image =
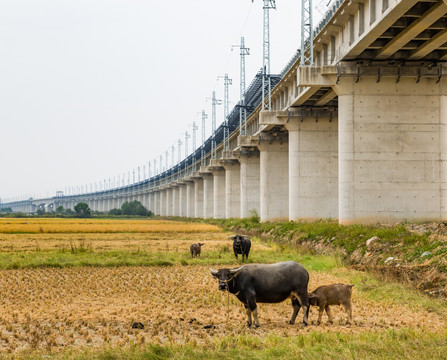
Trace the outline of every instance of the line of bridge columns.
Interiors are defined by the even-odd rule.
[[[447,84],[445,79],[429,66],[409,67],[387,65],[374,77],[374,65],[362,69],[348,63],[342,70],[334,66],[300,67],[297,74],[297,87],[323,86],[331,88],[338,97],[338,115],[332,117],[298,116],[299,112],[279,111],[261,112],[259,117],[260,131],[254,135],[239,136],[237,148],[223,153],[220,159],[212,159],[209,165],[183,178],[156,188],[142,189],[136,192],[89,196],[84,197],[93,210],[107,211],[114,207],[120,207],[123,202],[139,198],[155,215],[214,218],[248,217],[254,209],[260,216],[262,221],[282,219],[295,219],[338,218],[341,223],[360,223],[381,221],[436,220],[447,219]],[[72,208],[81,198],[61,200],[65,208]]]

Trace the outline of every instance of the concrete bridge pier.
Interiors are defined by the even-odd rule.
[[[186,183],[186,216],[189,217],[195,217],[195,186],[194,182],[191,177],[187,179],[185,179]]]
[[[240,165],[237,159],[233,158],[228,154],[224,153],[224,158],[221,159],[220,162],[223,166],[225,170],[225,218],[239,218],[241,206],[240,201],[241,197],[240,192],[241,187],[240,172]]]
[[[170,186],[172,186],[172,193],[173,199],[172,197],[173,210],[172,215],[175,216],[180,216],[179,199],[179,187],[177,183],[174,183]]]
[[[203,215],[204,209],[204,184],[203,179],[200,173],[197,171],[192,174],[192,176],[194,183],[194,211],[195,217],[199,218],[203,218],[204,214]]]
[[[325,118],[308,117],[310,118],[290,119],[285,123],[285,127],[288,131],[289,153],[289,220],[327,218],[336,218],[338,213],[338,118]]]
[[[160,215],[160,189],[158,189],[154,191],[154,208],[153,210],[155,215]]]
[[[212,173],[208,171],[206,167],[201,167],[200,172],[203,179],[203,218],[213,218],[214,212],[214,179]]]
[[[224,219],[226,216],[226,193],[225,189],[226,185],[225,177],[226,177],[225,169],[220,165],[219,160],[213,159],[210,162],[209,170],[213,173],[213,217],[217,219]]]
[[[160,202],[159,200],[160,206],[160,215],[163,216],[167,216],[167,210],[166,189],[164,188],[162,189],[160,189]]]
[[[169,185],[170,186],[166,187],[166,216],[172,216],[173,214],[173,196],[172,187]]]
[[[289,180],[288,147],[287,134],[280,134],[274,135],[266,134],[262,134],[258,148],[260,152],[260,215],[261,221],[278,220],[288,219],[289,201]]]
[[[252,141],[251,136],[239,136],[238,141],[238,145],[242,145],[247,143],[248,146],[239,146],[237,150],[233,152],[234,155],[238,160],[240,164],[240,214],[241,218],[246,218],[251,215],[251,211],[255,211],[259,216],[260,210],[260,203],[259,199],[260,191],[260,154],[256,146]]]
[[[178,183],[179,185],[179,216],[183,217],[187,217],[187,187],[185,182],[182,181]]]
[[[375,222],[382,220],[430,220],[447,218],[447,168],[446,164],[447,154],[446,126],[447,122],[447,81],[443,78],[417,76],[428,72],[429,68],[421,67],[413,76],[401,77],[398,82],[395,77],[382,77],[379,82],[377,77],[362,77],[357,83],[355,78],[343,78],[333,87],[339,98],[339,217],[341,223]],[[402,73],[411,71],[403,68]]]

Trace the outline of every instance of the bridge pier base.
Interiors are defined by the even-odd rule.
[[[336,218],[338,214],[338,119],[321,118],[317,120],[313,118],[305,118],[301,120],[292,119],[284,126],[288,129],[289,152],[289,220],[327,218]]]
[[[190,179],[186,181],[186,200],[187,204],[186,209],[187,207],[187,212],[186,216],[189,217],[195,217],[195,186],[194,182]]]
[[[175,216],[180,216],[179,199],[179,187],[177,184],[173,184],[172,187],[172,192],[173,200],[172,198],[173,206],[173,210],[172,215]]]
[[[334,88],[339,97],[339,218],[341,223],[359,223],[383,221],[424,220],[445,219],[447,207],[447,168],[446,164],[447,156],[447,84],[443,77],[437,84],[436,79],[423,78],[418,81],[414,78],[406,77],[397,82],[395,78],[384,78],[379,82],[374,78],[363,78],[356,82],[354,78],[343,78]]]
[[[167,208],[166,203],[167,205],[166,196],[166,189],[161,189],[160,192],[160,215],[163,216],[167,216]]]
[[[259,199],[260,189],[260,165],[259,152],[253,152],[253,154],[247,155],[241,155],[238,158],[240,165],[240,214],[241,218],[246,218],[250,217],[251,211],[255,211],[258,215],[260,212],[260,203]]]
[[[204,216],[203,212],[204,208],[204,184],[203,179],[199,174],[198,172],[193,174],[194,182],[194,207],[195,217],[199,218],[203,218]]]
[[[227,160],[222,160],[225,171],[225,218],[240,218],[240,165],[237,160],[233,160],[225,159]]]
[[[213,213],[214,218],[221,219],[225,218],[226,214],[225,181],[225,172],[224,168],[218,165],[210,166],[210,168],[213,175]]]
[[[182,182],[179,182],[179,216],[183,217],[187,217],[187,190],[186,183]]]
[[[283,220],[288,219],[289,198],[288,200],[289,189],[288,143],[287,138],[280,141],[276,140],[262,140],[258,146],[260,153],[260,215],[261,221],[278,220]]]
[[[203,179],[203,218],[213,218],[214,212],[214,180],[213,175],[209,172],[205,172],[201,170],[201,172]]]

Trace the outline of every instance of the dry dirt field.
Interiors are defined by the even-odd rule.
[[[353,297],[353,325],[344,326],[345,315],[341,308],[335,307],[335,325],[328,324],[325,315],[321,326],[316,326],[317,311],[314,307],[310,314],[312,324],[305,329],[299,322],[293,326],[286,324],[292,310],[289,301],[279,304],[259,304],[259,310],[261,326],[257,329],[247,329],[244,325],[246,317],[244,309],[234,296],[218,291],[216,282],[209,273],[209,268],[204,266],[180,266],[169,267],[72,268],[68,269],[29,269],[0,271],[0,286],[2,290],[0,300],[0,351],[9,353],[31,348],[56,350],[69,346],[80,347],[84,346],[125,345],[132,343],[178,343],[211,341],[217,337],[248,333],[261,337],[266,333],[291,336],[317,330],[323,332],[372,332],[390,328],[394,329],[405,328],[439,330],[446,327],[446,319],[423,310],[407,308],[371,301],[357,295],[355,289]],[[340,278],[330,274],[312,272],[310,289],[323,284],[339,282]],[[141,330],[131,329],[132,322],[142,322],[145,327]],[[212,329],[204,329],[205,325],[213,325]]]

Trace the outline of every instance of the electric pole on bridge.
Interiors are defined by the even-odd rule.
[[[193,134],[192,141],[192,148],[193,154],[192,163],[193,161],[192,167],[192,171],[196,171],[196,160],[195,156],[196,144],[196,135],[198,128],[195,121],[194,120],[192,127]]]
[[[312,0],[302,0],[301,19],[301,57],[300,66],[308,65],[311,66],[313,65],[313,42],[314,38],[313,33],[312,8]],[[306,51],[306,47],[308,47],[308,51]]]
[[[270,63],[270,46],[269,23],[269,9],[276,9],[276,5],[275,0],[264,0],[263,3],[264,16],[263,17],[263,57],[262,80],[262,110],[271,110],[271,86]]]
[[[240,121],[239,125],[240,129],[240,135],[246,135],[246,117],[245,94],[246,87],[245,82],[246,79],[245,74],[245,56],[250,54],[250,49],[245,47],[244,41],[244,37],[241,37],[241,45],[233,45],[233,47],[240,47],[240,58],[241,56],[240,63]]]
[[[222,101],[216,99],[215,91],[213,91],[211,101],[212,99],[212,130],[211,151],[211,159],[216,159],[217,156],[216,151],[216,138],[215,140],[216,132],[216,105],[221,105]],[[211,98],[207,98],[207,100],[209,99]]]
[[[208,116],[205,111],[206,110],[202,110],[202,114],[201,112],[202,118],[202,137],[201,156],[201,166],[205,166],[206,165],[205,160],[206,159],[205,156],[205,126],[206,120]]]
[[[232,85],[232,81],[233,80],[228,77],[228,73],[226,73],[225,76],[218,76],[218,78],[224,78],[224,132],[223,147],[223,151],[228,151],[229,149],[229,125],[228,121],[229,109],[229,85]]]
[[[181,150],[182,142],[180,138],[178,140],[178,163],[182,162],[181,161]],[[186,155],[185,153],[185,157],[186,159]]]

